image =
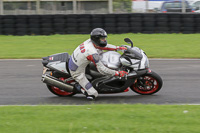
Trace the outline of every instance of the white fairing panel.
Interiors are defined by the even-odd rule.
[[[121,65],[120,60],[119,60],[121,55],[119,53],[112,51],[107,51],[109,52],[102,53],[100,56],[101,62],[107,67],[113,69],[118,69]]]
[[[147,57],[144,52],[144,51],[137,47],[134,47],[130,49],[134,50],[133,54],[133,56],[135,56],[135,58],[133,57],[130,57],[129,59],[122,57],[120,59],[121,63],[125,66],[127,66],[133,68],[133,70],[137,70],[135,71],[142,69],[144,69],[149,67],[149,62]],[[139,58],[140,56],[141,58],[141,59]],[[136,54],[138,55],[134,55],[135,54]]]
[[[66,62],[63,62],[58,61],[50,63],[47,65],[50,69],[51,68],[57,70],[58,70],[67,74],[68,74],[67,70],[66,69]]]

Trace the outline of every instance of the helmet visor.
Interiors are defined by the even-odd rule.
[[[107,42],[107,37],[100,37],[100,42]]]

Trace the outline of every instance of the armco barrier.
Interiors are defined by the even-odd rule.
[[[40,35],[63,34],[89,34],[93,28],[100,27],[105,29],[109,33],[119,34],[122,33],[145,33],[149,34],[154,33],[200,33],[200,14],[184,14],[178,13],[174,14],[174,13],[169,14],[159,13],[156,14],[152,13],[144,14],[146,13],[133,13],[131,14],[85,14],[55,15],[4,15],[0,16],[0,34],[5,35]]]

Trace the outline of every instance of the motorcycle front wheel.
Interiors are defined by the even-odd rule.
[[[163,82],[160,76],[154,72],[152,71],[151,73],[147,73],[147,74],[140,77],[136,79],[133,85],[129,87],[131,88],[131,90],[139,94],[144,95],[149,95],[153,94],[157,92],[162,88]]]

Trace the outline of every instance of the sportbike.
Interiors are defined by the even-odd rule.
[[[103,64],[107,67],[114,70],[119,71],[127,71],[128,73],[127,77],[121,78],[116,76],[110,77],[106,75],[103,75],[99,73],[96,67],[92,62],[87,66],[86,71],[86,76],[88,80],[92,83],[93,87],[97,90],[99,94],[105,94],[118,93],[127,92],[131,90],[139,94],[144,95],[149,95],[153,94],[157,92],[161,89],[163,82],[160,76],[149,68],[149,61],[147,56],[144,51],[137,47],[133,47],[133,43],[128,37],[123,40],[132,46],[124,45],[128,49],[124,51],[122,55],[117,52],[113,51],[104,52],[100,54],[100,59]],[[72,96],[78,93],[81,93],[81,88],[79,84],[71,77],[68,67],[68,63],[70,56],[68,53],[60,53],[52,55],[43,58],[42,62],[44,67],[43,71],[42,80],[47,86],[48,89],[54,94],[58,96]]]

